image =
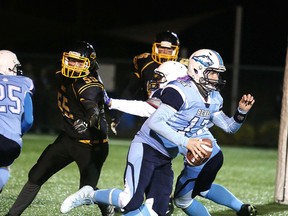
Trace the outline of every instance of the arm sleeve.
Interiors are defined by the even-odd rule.
[[[214,113],[211,120],[215,125],[219,127],[223,130],[228,133],[235,133],[239,130],[243,123],[243,121],[236,121],[235,119],[235,115],[239,115],[243,116],[246,114],[241,114],[238,110],[236,113],[233,117],[228,117],[223,111],[219,111],[215,113]],[[245,118],[244,116],[243,118]]]
[[[149,117],[156,109],[145,101],[130,100],[118,99],[111,99],[112,103],[111,102],[111,107],[108,108],[111,109],[115,109],[126,113],[143,117]]]
[[[86,81],[83,85],[83,82],[77,82],[72,86],[74,87],[74,91],[77,92],[80,101],[82,105],[85,110],[85,116],[83,120],[90,125],[89,126],[89,127],[93,127],[97,124],[101,107],[100,103],[104,103],[103,88],[103,84],[99,82],[86,83]]]
[[[33,105],[31,96],[28,92],[24,100],[24,112],[22,118],[21,125],[21,129],[22,135],[28,131],[32,126],[34,120],[33,115]]]
[[[154,113],[150,118],[149,125],[148,123],[149,128],[165,138],[171,142],[178,146],[185,147],[186,147],[187,144],[189,139],[183,135],[172,129],[167,123],[168,119],[170,119],[176,112],[176,110],[170,106],[162,103],[160,106]]]

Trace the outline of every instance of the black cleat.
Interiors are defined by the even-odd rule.
[[[114,216],[115,214],[114,206],[110,205],[98,204],[98,206],[102,214],[102,216]]]
[[[237,216],[256,216],[257,212],[257,210],[255,206],[248,204],[243,204],[241,207],[240,211],[238,213],[237,211]]]
[[[173,198],[170,198],[168,206],[168,210],[166,212],[165,216],[172,216],[174,211],[174,209]]]

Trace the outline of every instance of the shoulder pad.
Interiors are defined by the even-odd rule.
[[[180,63],[186,65],[184,66],[188,66],[189,60],[190,59],[185,58],[181,58],[179,61]]]
[[[152,53],[144,53],[140,54],[134,57],[136,59],[140,59],[149,57],[151,54]]]

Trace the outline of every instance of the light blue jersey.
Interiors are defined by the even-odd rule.
[[[34,86],[33,82],[30,78],[22,76],[10,76],[0,75],[0,133],[6,137],[16,142],[22,147],[22,138],[23,132],[21,126],[22,121],[23,123],[23,117],[25,99],[29,93],[31,96],[34,92]]]
[[[228,133],[235,133],[241,126],[241,124],[236,122],[233,117],[229,118],[221,111],[223,104],[223,99],[221,95],[218,91],[212,91],[206,100],[202,97],[193,81],[187,76],[180,79],[170,82],[162,91],[160,99],[163,103],[161,105],[152,115],[158,115],[157,113],[164,111],[164,116],[168,115],[166,123],[156,118],[149,118],[143,125],[140,131],[135,136],[133,141],[145,143],[156,149],[165,155],[174,158],[179,153],[186,154],[186,145],[189,138],[197,137],[198,138],[206,137],[215,140],[209,130],[209,128],[215,124]],[[213,147],[214,155],[215,153],[214,148],[220,149],[219,148],[215,141]],[[155,127],[159,133],[154,132],[153,127]],[[162,136],[158,134],[165,135],[166,139]]]
[[[178,92],[176,96],[180,97],[183,102],[179,110],[173,110],[174,115],[168,119],[167,124],[175,133],[170,133],[171,140],[170,141],[155,133],[149,126],[151,117],[144,123],[140,131],[136,135],[134,139],[147,144],[158,150],[162,153],[173,158],[177,155],[178,151],[185,153],[186,149],[185,147],[189,137],[190,138],[195,137],[199,138],[212,136],[208,129],[211,124],[211,114],[217,112],[221,109],[223,100],[219,92],[216,91],[212,92],[207,101],[204,100],[194,83],[189,79],[184,79],[182,80],[174,81],[167,85],[162,91],[162,95],[165,94],[165,90],[171,88]],[[176,131],[179,136],[174,136]],[[162,104],[158,109],[164,105]],[[177,101],[176,97],[174,101]]]

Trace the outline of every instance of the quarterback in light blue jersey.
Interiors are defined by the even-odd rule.
[[[220,79],[220,75],[225,69],[221,56],[213,50],[204,49],[193,53],[189,59],[188,76],[183,77],[169,83],[160,93],[162,103],[156,112],[150,111],[152,115],[144,124],[133,140],[129,150],[125,176],[125,190],[114,189],[93,191],[86,186],[66,199],[62,204],[61,209],[69,210],[80,205],[78,201],[84,198],[99,202],[109,203],[124,209],[124,215],[164,215],[168,205],[169,195],[172,191],[173,176],[170,161],[180,153],[185,155],[188,149],[192,151],[195,157],[203,157],[204,152],[200,150],[201,138],[210,138],[213,142],[213,150],[210,159],[201,166],[193,167],[184,162],[184,168],[177,181],[174,198],[177,206],[181,208],[188,215],[210,215],[206,208],[193,198],[198,195],[209,199],[232,208],[240,215],[256,215],[250,213],[255,210],[253,206],[244,204],[234,196],[224,187],[213,183],[217,173],[223,164],[223,156],[221,150],[209,130],[213,123],[228,133],[235,133],[240,127],[244,120],[247,113],[254,103],[253,95],[243,95],[239,103],[239,107],[233,117],[227,117],[222,111],[223,100],[219,92],[220,87],[226,83]],[[115,101],[120,108],[120,101],[112,99],[112,108]],[[146,194],[146,204],[141,205]]]
[[[8,181],[10,176],[9,167],[20,154],[22,146],[22,137],[31,127],[33,123],[33,114],[32,97],[34,90],[34,86],[33,82],[30,78],[22,76],[22,72],[20,69],[20,63],[15,54],[8,50],[0,50],[0,192]]]

